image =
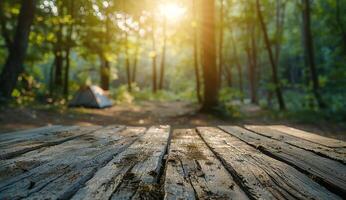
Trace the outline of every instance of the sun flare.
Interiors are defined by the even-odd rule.
[[[172,21],[176,21],[180,19],[184,14],[186,9],[178,5],[173,3],[168,3],[170,4],[164,4],[159,7],[160,13],[164,16],[169,20]]]

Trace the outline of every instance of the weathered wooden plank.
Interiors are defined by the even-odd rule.
[[[96,141],[97,142],[105,140],[109,137],[111,137],[111,141],[116,139],[120,136],[112,133],[118,132],[126,128],[123,126],[110,126],[103,130],[97,132],[97,137],[92,136],[94,133],[89,131],[90,127],[92,132],[93,128],[88,126],[86,134],[78,138],[60,144],[42,148],[31,151],[16,157],[10,159],[4,160],[0,163],[0,181],[5,180],[9,177],[13,177],[30,170],[36,167],[55,160],[60,159],[64,159],[65,156],[75,152],[81,149],[87,150],[94,146]]]
[[[270,128],[271,127],[265,126],[251,126],[247,125],[244,127],[261,135],[268,137],[272,139],[287,143],[299,148],[301,148],[318,154],[319,155],[330,158],[336,160],[337,160],[345,164],[346,164],[346,148],[333,148],[305,140],[295,136],[289,135],[278,130]]]
[[[339,194],[346,195],[346,167],[341,163],[318,155],[309,151],[304,150],[288,144],[275,140],[269,138],[236,126],[223,126],[220,128],[250,145],[269,155],[281,160],[312,176],[322,184],[327,187],[331,189]]]
[[[123,152],[114,157],[109,163],[99,170],[97,172],[92,179],[91,179],[74,195],[72,199],[135,199],[142,194],[142,199],[149,198],[158,198],[161,194],[159,190],[155,184],[158,180],[161,168],[162,160],[167,147],[169,136],[169,126],[159,126],[157,127],[152,127],[139,139]]]
[[[199,136],[194,129],[183,129],[179,130],[174,130],[169,150],[169,155],[166,167],[165,184],[165,199],[169,200],[178,199],[248,199],[247,195],[242,190],[235,182],[232,177]]]
[[[209,128],[197,128],[199,134],[233,176],[248,195],[255,199],[340,199],[340,198],[312,180],[308,177],[291,166],[287,164],[272,158],[264,154],[235,137],[216,128]]]
[[[37,135],[47,134],[51,133],[56,130],[62,127],[64,127],[60,125],[54,125],[50,126],[46,126],[33,129],[17,131],[13,132],[4,133],[0,134],[0,144],[5,141],[13,140],[21,138],[26,138],[31,137]]]
[[[268,126],[269,128],[277,130],[296,137],[312,142],[328,147],[335,148],[346,148],[346,142],[339,140],[334,139],[322,136],[316,134],[310,133],[306,131],[301,130],[290,127],[279,125],[274,125],[272,126]]]
[[[3,144],[1,144],[0,153],[0,159],[7,159],[12,158],[27,152],[45,147],[59,144],[76,138],[82,135],[86,134],[99,128],[95,126],[96,127],[61,127],[57,129],[52,132],[42,132],[42,134],[35,134],[34,136],[26,138],[25,136],[22,137]]]
[[[35,199],[62,199],[67,198],[74,194],[83,184],[93,176],[96,171],[107,163],[116,155],[125,149],[137,139],[139,135],[145,131],[145,128],[141,128],[129,127],[124,130],[119,126],[115,127],[108,127],[80,137],[68,142],[69,144],[58,145],[55,150],[61,149],[63,152],[65,146],[69,147],[76,146],[65,152],[65,156],[58,156],[49,162],[34,168],[22,174],[0,183],[0,199],[16,199],[20,198]],[[46,151],[51,151],[50,148]]]
[[[76,126],[49,126],[40,128],[36,129],[32,129],[27,131],[21,131],[13,133],[13,135],[10,133],[5,134],[5,136],[0,138],[4,138],[0,142],[0,147],[4,148],[4,147],[8,146],[25,141],[32,140],[39,138],[45,137],[51,135],[53,135],[60,132],[72,130],[79,128]]]

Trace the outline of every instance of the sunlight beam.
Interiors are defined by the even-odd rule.
[[[163,4],[159,6],[160,13],[169,21],[177,21],[183,16],[185,12],[185,8],[182,7],[176,4],[172,3],[166,3],[168,4]]]

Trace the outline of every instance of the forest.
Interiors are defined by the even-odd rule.
[[[89,85],[96,85],[102,88],[117,104],[122,102],[131,103],[143,101],[184,101],[191,102],[204,112],[230,117],[234,117],[240,104],[252,104],[271,112],[290,115],[297,118],[319,116],[324,119],[345,122],[346,118],[346,14],[346,1],[340,0],[157,0],[0,0],[0,93],[1,107],[11,108],[38,105],[65,108],[79,89]]]

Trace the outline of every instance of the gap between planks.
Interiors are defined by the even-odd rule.
[[[70,141],[46,149],[40,154],[48,154],[49,151],[54,154],[57,150],[67,150],[63,156],[59,155],[50,161],[12,178],[0,184],[0,198],[16,199],[21,198],[33,199],[37,198],[44,199],[63,199],[67,198],[73,194],[88,180],[93,176],[98,169],[104,165],[116,155],[124,150],[138,138],[137,136],[144,132],[145,128],[134,128],[114,127],[110,126],[89,134],[82,136]]]
[[[313,179],[329,189],[334,192],[342,196],[346,196],[346,169],[345,165],[337,161],[328,158],[322,157],[310,151],[307,151],[301,148],[296,147],[279,140],[272,139],[257,133],[235,126],[220,126],[220,128],[229,134],[237,138],[247,144],[276,159],[286,163],[294,167],[300,171],[308,175]]]
[[[291,166],[285,163],[268,156],[244,142],[233,136],[217,128],[199,127],[197,129],[199,134],[216,156],[221,160],[228,171],[235,177],[237,182],[246,192],[250,196],[254,199],[335,199],[339,199],[341,198],[331,192]]]

